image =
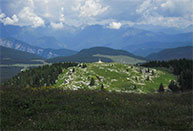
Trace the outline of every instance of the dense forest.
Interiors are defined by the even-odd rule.
[[[34,87],[49,86],[54,84],[56,79],[57,79],[59,74],[62,73],[63,69],[66,68],[70,67],[75,66],[78,64],[76,63],[56,63],[56,64],[41,66],[25,71],[21,72],[16,76],[11,79],[4,82],[4,85],[16,85],[20,87],[25,87],[29,86],[30,87]]]
[[[143,64],[142,65],[142,66],[149,67],[154,67],[152,68],[159,67],[164,67],[170,69],[172,72],[173,73],[178,76],[178,80],[180,87],[176,87],[178,88],[182,91],[192,90],[193,80],[192,82],[193,74],[192,69],[193,64],[193,60],[181,59],[177,60],[165,61],[151,61],[147,63]],[[173,84],[173,83],[174,82],[170,83]],[[173,89],[176,90],[178,89]]]

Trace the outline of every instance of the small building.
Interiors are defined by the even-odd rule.
[[[101,60],[100,58],[99,61],[96,63],[100,63],[98,64],[103,63]]]

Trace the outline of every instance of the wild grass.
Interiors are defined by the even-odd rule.
[[[79,90],[75,91],[69,90],[63,90],[59,88],[20,88],[12,87],[10,88],[3,88],[0,90],[1,98],[1,130],[72,130],[191,130],[192,114],[192,94],[191,92],[179,94],[143,94],[125,93],[109,92],[97,90]]]

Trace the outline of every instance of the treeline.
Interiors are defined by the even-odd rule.
[[[3,85],[8,85],[8,86],[12,85],[20,87],[34,87],[49,86],[55,84],[55,82],[57,79],[59,74],[62,73],[63,69],[66,68],[74,66],[77,66],[77,63],[57,63],[55,64],[42,66],[28,70],[21,72],[16,76],[7,81],[5,81]]]
[[[151,61],[147,63],[143,64],[142,65],[142,66],[149,67],[164,67],[170,69],[173,73],[174,74],[178,76],[178,80],[180,87],[178,88],[182,91],[192,90],[193,81],[192,77],[193,79],[193,74],[192,70],[193,66],[193,60],[183,59],[178,59],[180,60],[163,61]]]

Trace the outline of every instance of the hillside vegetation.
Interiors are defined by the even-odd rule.
[[[68,90],[62,90],[58,88],[4,88],[0,90],[1,100],[0,102],[1,106],[1,130],[191,130],[192,126],[192,93],[174,94],[138,94],[109,92],[92,90],[93,91],[85,90],[72,91]]]
[[[177,81],[179,82],[179,87],[174,85],[173,89],[172,90],[176,92],[176,91],[178,92],[179,90],[184,91],[192,91],[193,83],[193,79],[192,81],[193,75],[193,60],[181,59],[177,60],[165,61],[151,61],[142,65],[143,66],[147,67],[160,68],[164,68],[169,69],[172,73],[176,75],[178,79]]]
[[[184,58],[189,59],[193,59],[193,46],[188,46],[184,47],[172,48],[163,50],[157,53],[154,53],[147,56],[146,58],[150,60],[167,60],[180,59]]]
[[[118,62],[122,63],[135,64],[139,62],[145,62],[144,58],[137,56],[134,55],[126,51],[122,50],[118,50],[110,48],[104,47],[92,47],[94,48],[84,49],[80,51],[80,52],[75,55],[66,57],[59,57],[47,60],[47,62],[53,63],[62,62],[96,62],[100,59],[105,62]],[[125,59],[122,61],[118,61],[116,57],[119,57]],[[132,60],[131,62],[127,60]],[[134,58],[134,62],[133,60]]]
[[[138,66],[129,65],[116,63],[84,63],[80,64],[72,63],[57,63],[59,64],[48,65],[36,68],[19,73],[18,75],[9,80],[3,83],[6,86],[10,86],[8,85],[23,87],[35,87],[50,86],[59,87],[65,89],[70,89],[74,90],[81,89],[102,89],[110,91],[133,92],[144,93],[151,92],[155,92],[158,88],[161,82],[166,88],[172,79],[176,81],[176,77],[168,72],[155,69],[151,68],[146,68]]]
[[[43,60],[43,58],[37,55],[21,51],[16,50],[14,49],[8,48],[1,46],[0,47],[0,52],[1,50],[0,56],[0,60],[1,58],[0,64],[5,64],[3,65],[12,64],[38,64],[41,62],[35,60]]]
[[[61,63],[44,66],[24,71],[18,75],[7,81],[1,86],[0,91],[1,100],[0,102],[1,108],[0,112],[1,118],[1,130],[190,130],[193,128],[192,121],[192,92],[172,93],[168,85],[172,79],[173,80],[177,81],[176,76],[164,70],[165,70],[170,67],[174,74],[182,73],[178,79],[180,78],[180,86],[192,88],[191,81],[185,81],[190,79],[189,74],[180,71],[181,68],[191,69],[191,65],[192,61],[188,60],[174,60],[176,61],[164,62],[150,62],[143,65],[147,67],[122,64],[118,63]],[[169,92],[156,93],[161,82]],[[163,71],[162,67],[166,67]],[[186,83],[181,84],[182,81]]]
[[[90,64],[88,63],[86,64],[79,64],[79,65],[75,67],[71,67],[66,70],[63,70],[63,73],[60,74],[57,80],[55,85],[56,87],[60,87],[66,89],[70,89],[74,90],[81,89],[99,89],[104,88],[105,90],[112,91],[118,91],[139,92],[150,92],[155,91],[159,87],[160,83],[162,83],[167,87],[171,80],[176,80],[175,76],[164,71],[154,69],[135,66],[122,64],[114,63],[94,63]]]

